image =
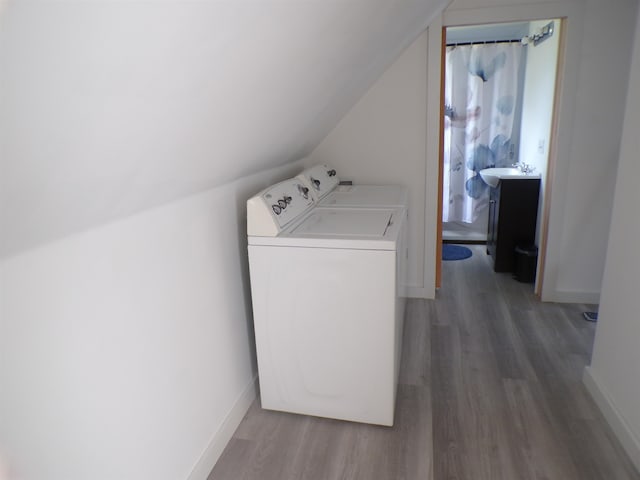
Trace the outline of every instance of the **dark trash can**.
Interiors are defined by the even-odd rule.
[[[514,275],[517,281],[524,283],[533,283],[535,280],[538,250],[536,246],[529,245],[527,246],[518,246],[515,248],[516,264]]]

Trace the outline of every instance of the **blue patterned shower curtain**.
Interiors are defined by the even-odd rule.
[[[504,43],[457,46],[448,46],[446,50],[445,93],[445,105],[443,203],[443,221],[473,223],[488,205],[489,188],[480,177],[479,171],[485,168],[510,166],[514,162],[512,136],[519,85],[519,73],[524,47],[518,43]]]

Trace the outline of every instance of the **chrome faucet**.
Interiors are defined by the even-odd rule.
[[[521,173],[526,174],[530,174],[534,172],[536,168],[535,166],[521,162],[516,163],[512,164],[512,167],[519,169]]]

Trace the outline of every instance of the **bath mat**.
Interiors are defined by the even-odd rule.
[[[442,251],[442,261],[449,261],[460,260],[468,258],[472,256],[472,251],[468,248],[463,246],[450,244],[443,244]]]

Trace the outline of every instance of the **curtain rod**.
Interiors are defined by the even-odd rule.
[[[514,39],[512,40],[492,40],[486,41],[464,42],[457,42],[447,43],[446,46],[463,46],[474,45],[491,44],[514,43],[521,43],[521,39]]]

